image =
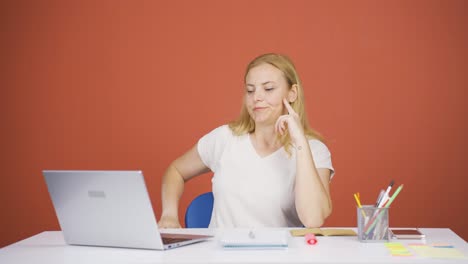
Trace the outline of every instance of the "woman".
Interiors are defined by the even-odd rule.
[[[245,93],[241,114],[238,120],[215,129],[200,139],[197,145],[172,163],[163,177],[162,188],[163,211],[159,224],[161,228],[174,228],[181,227],[178,218],[178,202],[183,192],[184,182],[200,174],[213,171],[212,186],[214,198],[214,204],[210,227],[227,228],[278,227],[292,227],[296,226],[319,227],[330,214],[332,209],[329,187],[329,182],[334,173],[329,150],[320,140],[320,136],[309,127],[305,112],[303,88],[293,63],[285,56],[277,54],[264,54],[254,59],[247,67],[245,75]]]

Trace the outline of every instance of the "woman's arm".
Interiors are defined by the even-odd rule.
[[[297,142],[296,145],[296,168],[295,191],[295,202],[296,208],[299,218],[305,227],[320,227],[324,221],[332,212],[332,204],[329,189],[330,169],[316,169],[311,150],[310,149],[309,144],[305,137],[301,143]]]
[[[197,149],[197,144],[194,147],[171,163],[164,175],[162,181],[162,214],[158,226],[161,228],[180,228],[181,226],[178,219],[178,213],[179,201],[184,189],[184,183],[194,177],[210,171],[210,169],[202,162]]]
[[[317,227],[321,226],[326,218],[331,214],[332,206],[329,190],[330,169],[316,169],[310,146],[300,122],[298,114],[293,109],[285,98],[283,102],[289,114],[279,117],[275,125],[276,133],[284,134],[287,130],[296,149],[296,168],[295,191],[295,205],[299,218],[305,227]]]

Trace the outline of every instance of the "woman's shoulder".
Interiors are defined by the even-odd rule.
[[[220,126],[219,126],[212,130],[212,132],[214,132],[224,134],[232,134],[232,130],[230,129],[229,125],[225,124]]]
[[[226,124],[219,126],[210,131],[207,135],[218,138],[228,138],[233,136],[232,130],[231,130],[227,124]]]
[[[309,140],[308,138],[309,145],[312,151],[324,151],[329,152],[329,150],[326,144],[320,140],[315,138],[310,138]]]

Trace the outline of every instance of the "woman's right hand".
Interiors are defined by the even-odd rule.
[[[159,228],[181,228],[178,216],[179,201],[184,189],[184,183],[193,177],[211,171],[203,162],[198,153],[197,144],[194,147],[182,156],[175,160],[169,167],[163,177],[161,190],[162,196],[162,213],[158,223]]]
[[[179,222],[177,217],[169,216],[162,216],[160,220],[159,219],[158,227],[161,228],[182,228]]]

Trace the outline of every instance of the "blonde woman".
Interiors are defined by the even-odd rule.
[[[181,226],[178,220],[178,202],[183,192],[185,182],[196,176],[210,171],[214,173],[212,180],[212,188],[214,199],[213,213],[209,227],[218,228],[291,227],[301,226],[310,227],[320,227],[332,211],[329,183],[334,173],[329,150],[321,140],[320,136],[309,127],[305,111],[303,88],[293,63],[286,56],[278,54],[263,54],[248,64],[245,75],[245,93],[241,114],[238,120],[215,129],[201,138],[195,146],[171,164],[163,177],[162,188],[162,199],[163,211],[159,223],[161,228],[177,228]]]

